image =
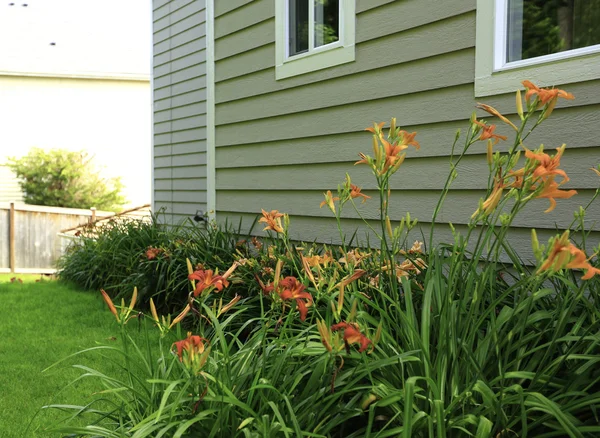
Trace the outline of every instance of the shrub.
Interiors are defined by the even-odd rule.
[[[159,329],[165,346],[156,350],[136,346],[126,334],[134,306],[117,308],[104,296],[122,331],[124,368],[131,371],[126,381],[88,371],[121,400],[112,410],[96,409],[94,404],[71,408],[76,416],[90,415],[88,428],[60,427],[61,432],[100,436],[202,436],[419,437],[598,436],[600,430],[597,405],[600,400],[600,306],[599,270],[570,238],[578,234],[585,237],[583,207],[570,228],[541,246],[533,232],[533,245],[538,267],[524,266],[507,239],[513,219],[526,204],[564,198],[576,195],[560,187],[569,178],[559,166],[564,147],[553,156],[525,149],[525,166],[517,168],[519,151],[525,141],[524,128],[535,129],[550,115],[558,97],[570,97],[565,91],[540,89],[525,81],[528,91],[525,110],[517,93],[521,126],[516,126],[490,106],[484,109],[516,129],[516,140],[506,153],[492,152],[496,142],[507,139],[494,134],[494,126],[472,118],[461,153],[455,154],[459,135],[452,148],[451,173],[433,216],[434,222],[460,163],[470,147],[480,141],[488,141],[489,188],[463,234],[452,229],[453,241],[435,245],[435,230],[428,237],[427,252],[420,241],[409,247],[406,242],[417,223],[408,215],[394,228],[387,214],[390,199],[389,178],[400,169],[408,145],[419,147],[413,135],[397,128],[393,119],[386,137],[382,124],[373,126],[374,157],[362,154],[359,163],[370,166],[379,190],[378,227],[364,221],[378,240],[379,248],[351,249],[344,241],[340,249],[298,246],[289,239],[290,217],[277,211],[264,211],[261,220],[271,239],[253,242],[255,257],[242,252],[224,273],[188,262],[188,301],[177,317],[159,316],[152,303],[148,316]],[[354,199],[364,197],[348,176],[335,195],[329,190],[322,205],[333,212],[343,241],[342,210],[350,206],[360,215]],[[186,336],[181,333],[180,322],[193,330]],[[235,285],[240,293],[232,297],[229,289]]]
[[[116,211],[120,209],[126,199],[121,195],[122,185],[119,178],[105,179],[94,167],[91,159],[84,151],[74,152],[62,149],[57,149],[46,151],[39,148],[32,148],[27,155],[19,159],[9,157],[9,166],[17,175],[20,186],[24,193],[25,202],[29,204],[87,209],[93,207],[104,210]]]
[[[150,222],[128,219],[109,221],[96,229],[84,229],[79,237],[58,262],[60,280],[71,282],[84,289],[98,290],[103,288],[119,298],[129,299],[133,288],[138,287],[140,294],[140,305],[147,308],[149,298],[153,297],[159,308],[178,308],[187,301],[186,259],[191,260],[193,264],[207,263],[216,268],[224,269],[233,262],[237,236],[228,224],[221,226],[210,226],[196,225],[188,220],[176,226],[162,225],[158,217],[154,216]]]

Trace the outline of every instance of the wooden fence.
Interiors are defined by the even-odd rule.
[[[60,231],[66,229],[91,222],[98,218],[113,216],[114,213],[101,211],[40,206],[10,203],[11,204],[0,204],[0,272],[31,273],[54,273],[57,261],[68,243],[68,239],[59,236]]]

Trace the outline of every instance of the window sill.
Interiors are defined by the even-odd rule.
[[[283,79],[331,67],[350,62],[355,61],[355,48],[353,44],[348,46],[340,46],[329,49],[302,55],[297,58],[290,58],[280,64],[276,64],[276,80]]]
[[[495,71],[475,77],[475,97],[494,95],[504,93],[513,92],[522,87],[521,82],[526,79],[532,80],[537,85],[543,87],[549,87],[576,82],[600,79],[600,54],[569,58],[549,63],[531,65]]]

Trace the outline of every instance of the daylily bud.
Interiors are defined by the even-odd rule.
[[[341,314],[341,312],[343,308],[344,298],[345,285],[342,281],[339,286],[339,291],[337,305],[337,314]]]
[[[370,394],[364,398],[361,404],[361,408],[362,410],[366,410],[369,406],[370,405],[377,400],[378,397],[374,394]]]
[[[489,139],[487,145],[487,162],[490,167],[492,166],[493,162],[493,143],[491,139]]]
[[[278,259],[276,266],[274,277],[274,281],[273,284],[275,289],[277,289],[281,275],[281,273],[283,262],[281,259]]]
[[[159,318],[157,313],[155,305],[152,298],[150,298],[150,307],[152,316],[154,320],[154,321],[159,322]]]
[[[331,332],[324,321],[322,320],[318,320],[317,322],[317,326],[319,333],[321,337],[321,340],[326,349],[330,352],[332,351],[332,347],[329,341],[331,337]]]
[[[381,337],[382,331],[382,322],[380,322],[376,331],[376,333],[374,337],[373,338],[373,343],[376,344],[378,343]]]
[[[236,260],[232,265],[222,276],[223,279],[227,279],[239,265],[239,264]]]
[[[389,216],[386,216],[386,225],[387,231],[390,237],[394,236],[393,235],[393,232],[390,219]]]
[[[315,279],[310,266],[306,257],[302,256],[302,264],[305,272],[310,280],[315,286],[316,289]]]
[[[222,298],[219,305],[219,309],[217,314],[217,318],[218,317],[232,308],[241,298],[241,296],[236,294],[234,298],[228,303],[224,306],[222,306]]]
[[[556,105],[558,98],[554,98],[556,99],[552,99],[546,108],[542,117],[542,120],[544,120],[548,118],[552,113]]]
[[[378,137],[374,134],[372,137],[372,141],[374,156],[377,157],[379,150],[379,146]]]
[[[134,287],[134,290],[131,302],[128,310],[130,311],[128,312],[132,311],[135,305],[137,300],[138,292],[137,287]]]
[[[289,214],[285,213],[283,217],[284,225],[284,229],[286,232],[289,228],[290,221],[289,216]]]
[[[391,135],[394,135],[396,130],[396,118],[392,118],[391,120],[390,131]]]
[[[357,310],[358,300],[355,299],[352,304],[351,310],[349,314],[347,319],[348,321],[352,321],[356,318]]]
[[[182,320],[184,319],[184,318],[190,310],[191,308],[189,303],[183,310],[172,322],[169,326],[169,330],[170,329]]]
[[[101,293],[103,297],[104,300],[109,308],[109,309],[113,314],[118,322],[120,322],[120,319],[117,311],[112,301],[107,293],[102,289],[101,288]]]
[[[521,91],[519,90],[517,90],[516,95],[516,106],[517,112],[519,116],[521,119],[522,120],[524,119],[523,110],[522,100]]]
[[[398,159],[394,165],[390,170],[390,174],[392,174],[396,172],[399,168],[405,159],[406,155],[406,154],[403,153],[398,156]]]
[[[539,248],[539,242],[535,229],[532,229],[531,231],[532,245],[533,252],[536,257],[537,258],[538,258]]]

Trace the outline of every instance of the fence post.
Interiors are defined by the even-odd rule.
[[[14,273],[16,268],[15,243],[15,203],[11,201],[10,205],[9,218],[9,261],[10,269],[11,273]]]
[[[96,220],[96,208],[94,207],[92,207],[90,208],[91,212],[90,224],[93,224]]]

